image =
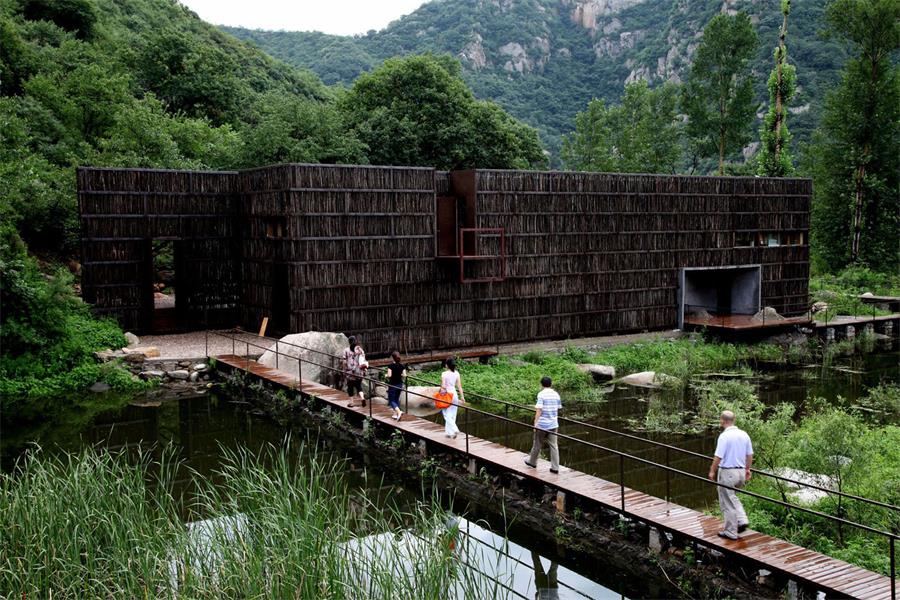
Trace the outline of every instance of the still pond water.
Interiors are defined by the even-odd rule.
[[[70,413],[32,428],[6,428],[0,447],[3,470],[9,470],[28,444],[39,443],[46,451],[73,450],[92,445],[113,449],[140,448],[158,450],[165,445],[175,446],[188,467],[213,480],[227,452],[244,446],[252,450],[283,443],[285,431],[244,402],[213,394],[156,403],[139,398],[86,419],[73,419]],[[559,598],[618,598],[665,597],[678,594],[671,586],[617,570],[592,557],[564,552],[524,528],[498,523],[496,518],[457,504],[449,508],[465,516],[462,529],[477,548],[477,569],[509,582],[511,598],[535,598],[535,579],[556,566]],[[838,395],[853,399],[879,383],[900,382],[900,352],[895,350],[837,361],[832,369],[815,368],[770,373],[753,378],[761,399],[768,404],[783,402],[800,403],[810,394],[834,400]],[[650,391],[624,387],[611,390],[603,403],[575,407],[581,420],[612,429],[625,430],[641,422],[654,398]],[[403,487],[362,458],[319,441],[321,451],[343,458],[351,485],[375,497],[402,504],[421,500],[421,491]],[[561,443],[563,464],[618,482],[619,459],[585,447]],[[478,436],[493,439],[526,451],[530,446],[530,431],[516,430],[473,413],[468,424],[461,412],[458,425]],[[627,451],[656,462],[665,463],[665,450],[609,434],[571,426],[562,432],[612,448]],[[660,496],[665,496],[665,474],[654,467],[626,463],[626,485]],[[670,479],[670,490],[674,502],[701,508],[713,501],[714,491],[689,480]],[[638,434],[708,455],[713,450],[715,431],[690,435]],[[671,454],[671,466],[702,475],[708,464],[698,459]],[[180,482],[189,488],[190,480]]]

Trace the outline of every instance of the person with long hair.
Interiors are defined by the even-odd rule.
[[[451,358],[446,361],[446,369],[441,376],[441,391],[450,394],[452,399],[449,405],[441,411],[445,421],[445,435],[450,438],[456,438],[459,430],[456,424],[456,417],[459,404],[464,401],[463,390],[460,375],[458,371],[455,359]]]
[[[348,407],[355,407],[360,405],[355,402],[357,395],[361,402],[361,407],[366,407],[366,400],[362,388],[362,380],[368,366],[363,348],[358,342],[356,336],[349,336],[348,341],[348,347],[343,351],[344,370],[349,400]]]
[[[393,363],[387,367],[388,387],[388,403],[393,412],[392,418],[398,421],[401,420],[403,413],[400,409],[400,399],[407,373],[406,366],[402,364],[400,352],[394,350],[392,354]]]

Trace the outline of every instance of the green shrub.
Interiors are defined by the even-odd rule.
[[[58,267],[52,275],[44,275],[33,258],[28,255],[21,240],[10,226],[0,227],[0,303],[3,307],[0,323],[0,407],[5,419],[32,416],[50,399],[62,397],[85,388],[97,381],[105,381],[117,390],[145,389],[149,384],[138,380],[115,364],[99,365],[92,353],[105,348],[117,348],[126,345],[120,328],[111,320],[94,318],[86,305],[72,291],[72,276],[64,269]]]

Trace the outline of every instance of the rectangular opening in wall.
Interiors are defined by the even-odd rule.
[[[705,322],[719,321],[735,316],[756,314],[760,309],[761,269],[760,265],[710,268],[684,268],[681,272],[679,326],[683,328],[685,322],[701,325]]]
[[[271,298],[269,328],[269,333],[282,335],[295,332],[290,331],[290,316],[291,312],[290,293],[290,268],[288,264],[278,263],[272,267]]]
[[[272,239],[284,238],[286,231],[286,217],[266,217],[265,222],[265,233],[267,238]]]
[[[151,262],[150,279],[152,286],[153,308],[152,330],[156,333],[165,333],[179,330],[177,288],[177,267],[179,260],[179,245],[173,239],[154,239],[150,241],[151,255]]]

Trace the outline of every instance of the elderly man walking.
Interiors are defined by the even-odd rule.
[[[750,480],[753,457],[752,443],[748,434],[736,426],[734,412],[725,410],[720,414],[720,426],[723,430],[718,439],[716,448],[708,476],[710,480],[735,488],[741,488]],[[717,533],[719,537],[734,540],[740,539],[738,534],[746,530],[749,522],[743,506],[734,489],[718,487],[718,497],[724,520],[724,529]]]

